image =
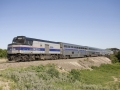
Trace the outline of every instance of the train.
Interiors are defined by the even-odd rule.
[[[74,58],[89,57],[93,57],[109,55],[113,53],[111,50],[102,49],[88,46],[79,45],[67,43],[62,42],[58,42],[46,40],[33,38],[28,37],[24,36],[16,36],[16,38],[15,36],[10,44],[8,44],[7,49],[7,57],[8,61],[26,61],[41,60],[45,60],[49,59],[49,60],[66,59]]]

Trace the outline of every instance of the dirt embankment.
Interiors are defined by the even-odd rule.
[[[111,60],[105,57],[90,57],[88,58],[83,58],[69,59],[53,60],[38,61],[24,62],[15,62],[7,63],[7,60],[5,59],[1,59],[0,62],[0,70],[3,70],[7,68],[11,68],[12,66],[12,68],[25,67],[32,65],[36,66],[41,64],[43,65],[50,64],[48,63],[57,65],[57,69],[62,72],[65,72],[72,69],[90,69],[91,71],[91,68],[89,67],[94,66],[99,66],[104,63],[105,64],[111,64]],[[0,78],[0,89],[5,90],[10,90],[10,86],[9,86],[11,82],[4,80]],[[114,77],[112,77],[115,79],[116,82],[118,80]]]
[[[1,70],[12,67],[14,68],[21,67],[26,67],[32,65],[36,66],[37,65],[41,65],[39,64],[45,65],[49,63],[54,64],[58,66],[58,68],[65,70],[78,69],[92,69],[89,67],[94,66],[99,66],[104,63],[106,64],[110,64],[111,62],[111,60],[105,57],[89,57],[87,58],[83,58],[69,59],[52,60],[38,61],[24,62],[20,62],[6,63],[6,59],[4,60],[0,60],[0,70]]]

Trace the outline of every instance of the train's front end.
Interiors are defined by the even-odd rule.
[[[21,54],[21,46],[22,48],[25,44],[26,39],[25,36],[16,36],[18,37],[14,37],[12,43],[10,44],[8,44],[7,51],[7,57],[9,61],[18,60],[18,58]],[[20,59],[20,58],[19,57],[19,59]]]

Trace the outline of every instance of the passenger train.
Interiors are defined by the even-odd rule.
[[[109,55],[113,53],[112,51],[104,49],[97,48],[86,46],[79,45],[67,43],[61,42],[57,42],[45,40],[39,39],[31,38],[24,36],[18,36],[14,37],[11,44],[8,44],[7,51],[7,57],[9,61],[25,61],[40,60],[44,60],[49,59],[53,60],[60,59],[64,59],[84,57],[102,56]]]

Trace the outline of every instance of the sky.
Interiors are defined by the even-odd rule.
[[[53,41],[62,42],[80,45],[95,47],[103,49],[110,48],[119,48],[120,50],[120,0],[0,0],[0,48],[5,49],[7,48],[7,45],[11,43],[13,38],[17,36],[26,36],[28,37],[40,39]]]

